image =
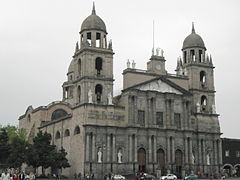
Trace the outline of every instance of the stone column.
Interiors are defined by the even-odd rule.
[[[219,165],[222,165],[222,143],[221,139],[217,140],[219,141],[218,144],[218,148],[219,152],[218,156],[219,160]]]
[[[175,163],[175,140],[176,139],[172,138],[172,163]]]
[[[107,135],[107,162],[111,161],[110,160],[111,154],[111,141],[110,143],[111,138],[110,135]]]
[[[183,119],[182,124],[182,125],[185,130],[187,126],[186,113],[187,115],[186,110],[186,104],[185,99],[182,103],[183,112],[182,115],[184,117],[180,118]]]
[[[153,162],[152,161],[152,139],[150,135],[148,138],[148,144],[149,152],[148,150],[149,154],[149,163]]]
[[[112,145],[112,161],[115,162],[116,162],[116,137],[114,134],[113,137],[112,142],[113,140]]]
[[[170,118],[169,105],[169,100],[165,100],[166,114],[166,118],[163,119],[165,119],[164,123],[165,127],[170,127]]]
[[[167,137],[167,163],[170,164],[171,163],[171,159],[169,158],[171,158],[171,154],[170,141],[170,137]]]
[[[95,143],[95,136],[97,135],[93,134],[92,137],[92,161],[95,161],[96,160],[95,156],[96,158],[96,151],[95,148],[96,150]]]
[[[156,140],[156,136],[154,136],[154,137],[153,141],[154,139],[153,144],[153,162],[156,163],[157,161],[157,149],[156,145],[157,147],[156,143],[157,141]]]
[[[192,139],[190,137],[189,142],[189,164],[192,164]]]
[[[201,164],[202,164],[202,151],[201,140],[199,136],[198,143],[198,163]]]
[[[85,147],[86,151],[85,150],[86,157],[86,161],[89,161],[89,146],[90,144],[89,143],[90,139],[89,134],[86,134],[86,149]]]
[[[129,138],[129,162],[132,162],[133,149],[132,146],[132,135],[130,135]]]
[[[147,111],[148,115],[147,113],[148,121],[148,126],[153,124],[153,120],[152,115],[153,110],[151,106],[151,100],[149,97],[147,100]]]
[[[174,120],[174,100],[170,100],[170,111],[171,123],[170,123],[172,127],[175,123]]]
[[[137,96],[134,96],[134,105],[133,109],[134,113],[134,121],[132,121],[136,124],[138,121],[138,114],[137,101]]]
[[[184,139],[185,145],[185,164],[188,164],[188,143],[187,138]]]
[[[134,154],[135,152],[134,157],[134,161],[137,162],[137,136],[135,135],[134,148]]]
[[[217,165],[218,163],[217,159],[218,161],[217,147],[217,141],[215,140],[213,141],[214,147],[213,145],[214,149],[214,165]]]

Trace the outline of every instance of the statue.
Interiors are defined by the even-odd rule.
[[[112,50],[112,40],[110,40],[108,45],[108,49]]]
[[[179,75],[183,75],[183,70],[180,66],[179,73]]]
[[[132,63],[132,68],[135,69],[136,63],[135,64],[134,59]]]
[[[92,98],[92,94],[91,89],[89,89],[88,94],[88,103],[93,103]]]
[[[216,114],[216,107],[213,103],[212,108],[212,113],[215,114]]]
[[[130,68],[130,62],[128,58],[127,64],[127,68]]]
[[[103,162],[102,161],[102,152],[100,147],[98,150],[97,156],[98,162],[99,163]]]
[[[208,153],[206,157],[207,165],[210,165],[210,155]]]
[[[163,57],[164,52],[162,48],[161,51],[161,57]]]
[[[108,104],[110,105],[114,104],[112,102],[112,96],[111,92],[109,92],[108,97]]]
[[[197,113],[200,113],[201,112],[201,108],[199,102],[196,104],[197,109]]]
[[[160,48],[156,48],[156,55],[159,56],[159,53],[161,49]]]
[[[184,70],[184,74],[186,77],[188,73],[186,67]]]
[[[122,163],[122,155],[121,150],[120,148],[117,155],[118,157],[118,163]]]
[[[192,155],[192,164],[195,164],[195,158],[193,152]]]

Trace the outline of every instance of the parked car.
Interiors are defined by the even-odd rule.
[[[121,175],[114,175],[113,178],[113,180],[125,180],[125,177]]]
[[[157,178],[155,176],[148,174],[145,176],[145,180],[155,180]]]
[[[191,174],[187,176],[183,179],[188,180],[197,179],[198,177],[198,176],[194,174]]]
[[[141,173],[137,173],[135,177],[136,180],[141,180],[145,179],[145,178],[147,175],[147,173],[139,172]]]
[[[162,180],[177,180],[177,176],[173,174],[167,174],[166,176],[162,176],[161,179]]]

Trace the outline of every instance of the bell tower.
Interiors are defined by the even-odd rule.
[[[73,59],[69,67],[67,75],[68,79],[63,85],[63,101],[67,102],[73,105],[79,105],[84,103],[103,104],[111,104],[113,93],[113,55],[112,44],[111,40],[107,45],[107,33],[106,26],[103,20],[96,14],[95,5],[93,4],[92,12],[83,22],[81,26],[80,35],[80,48],[78,42],[77,42]]]
[[[183,59],[180,58],[178,62],[177,71],[176,69],[178,75],[183,75],[188,76],[189,80],[189,90],[193,95],[193,112],[199,113],[216,114],[215,103],[215,99],[214,76],[214,68],[211,56],[209,57],[206,53],[206,48],[204,42],[201,37],[195,31],[194,24],[192,24],[192,30],[191,34],[186,37],[183,43],[182,52]]]

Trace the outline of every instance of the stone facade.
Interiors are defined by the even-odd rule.
[[[165,68],[165,59],[162,52],[153,53],[147,65],[147,70],[135,69],[134,64],[128,64],[123,73],[123,89],[121,94],[113,98],[113,53],[111,40],[107,45],[107,32],[106,27],[102,19],[97,15],[94,6],[92,14],[85,19],[81,27],[80,36],[80,46],[77,42],[75,52],[67,73],[67,81],[63,83],[63,101],[53,102],[46,106],[42,106],[35,109],[30,106],[25,113],[19,119],[19,127],[27,129],[29,141],[36,135],[39,130],[46,131],[52,135],[52,143],[66,149],[71,167],[63,170],[63,174],[71,176],[75,173],[89,174],[94,173],[95,177],[102,177],[105,173],[124,174],[132,174],[138,171],[166,174],[168,172],[176,173],[179,177],[194,172],[200,174],[219,173],[222,162],[222,153],[219,122],[215,106],[215,98],[214,79],[212,58],[207,56],[204,43],[200,36],[195,33],[194,26],[191,34],[184,40],[183,49],[183,57],[178,59],[176,74],[169,74]]]

